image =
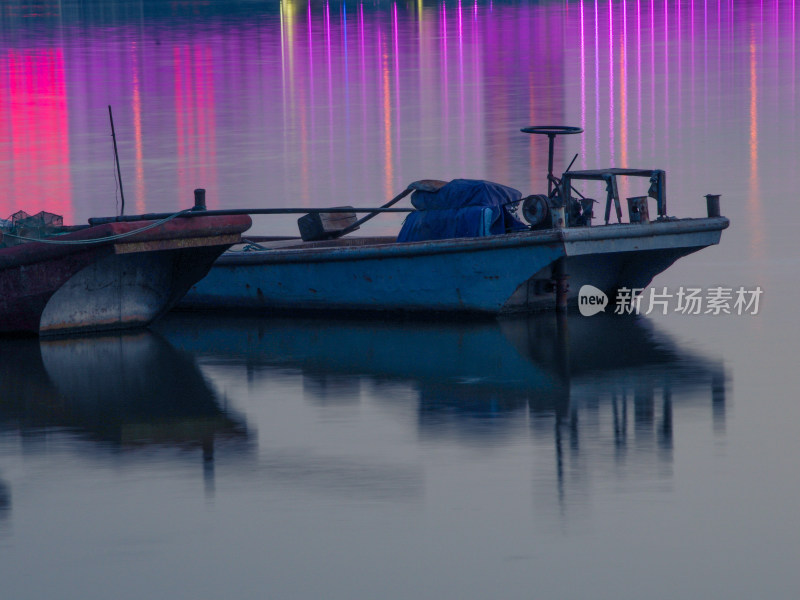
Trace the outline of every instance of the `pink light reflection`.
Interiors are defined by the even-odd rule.
[[[0,177],[6,189],[0,196],[0,217],[4,218],[21,209],[32,215],[42,210],[62,215],[66,223],[72,223],[74,213],[70,167],[68,111],[63,51],[58,49],[11,51],[0,59],[0,80],[0,172]]]

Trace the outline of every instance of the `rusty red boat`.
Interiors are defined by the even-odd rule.
[[[239,241],[252,222],[248,215],[203,215],[200,211],[188,210],[163,218],[145,219],[134,222],[112,222],[66,227],[52,219],[41,231],[30,233],[30,227],[0,227],[0,333],[23,333],[49,335],[123,329],[147,326],[177,303],[190,288],[207,274],[214,261],[228,248]]]

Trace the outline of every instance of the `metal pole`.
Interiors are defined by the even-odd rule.
[[[334,208],[260,208],[199,210],[195,209],[183,213],[179,218],[185,218],[206,216],[261,215],[277,215],[323,213],[406,213],[415,212],[415,208],[362,208],[336,207]],[[91,225],[116,222],[130,222],[148,220],[157,220],[169,217],[175,213],[149,213],[138,215],[107,217],[93,217],[88,220]]]
[[[121,200],[121,206],[120,215],[124,215],[125,201],[119,160],[113,119],[112,110],[110,105],[108,105],[108,109],[111,127],[113,144],[120,192]]]

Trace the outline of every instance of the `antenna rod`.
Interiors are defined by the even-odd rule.
[[[124,215],[125,201],[119,160],[113,119],[112,110],[110,105],[108,105],[109,116],[110,120],[116,165],[118,177],[121,200],[121,206],[120,215]]]

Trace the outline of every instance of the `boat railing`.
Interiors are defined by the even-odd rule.
[[[645,177],[649,179],[650,185],[647,195],[629,198],[629,210],[632,222],[644,222],[636,216],[647,212],[646,201],[648,197],[655,199],[657,204],[657,213],[659,218],[666,218],[666,174],[664,170],[656,169],[608,168],[604,169],[573,171],[567,171],[563,174],[560,182],[562,197],[568,198],[574,189],[572,183],[576,180],[603,181],[606,185],[606,202],[604,218],[606,224],[609,224],[612,202],[614,206],[618,222],[622,222],[622,212],[617,181],[617,176],[640,177]]]

